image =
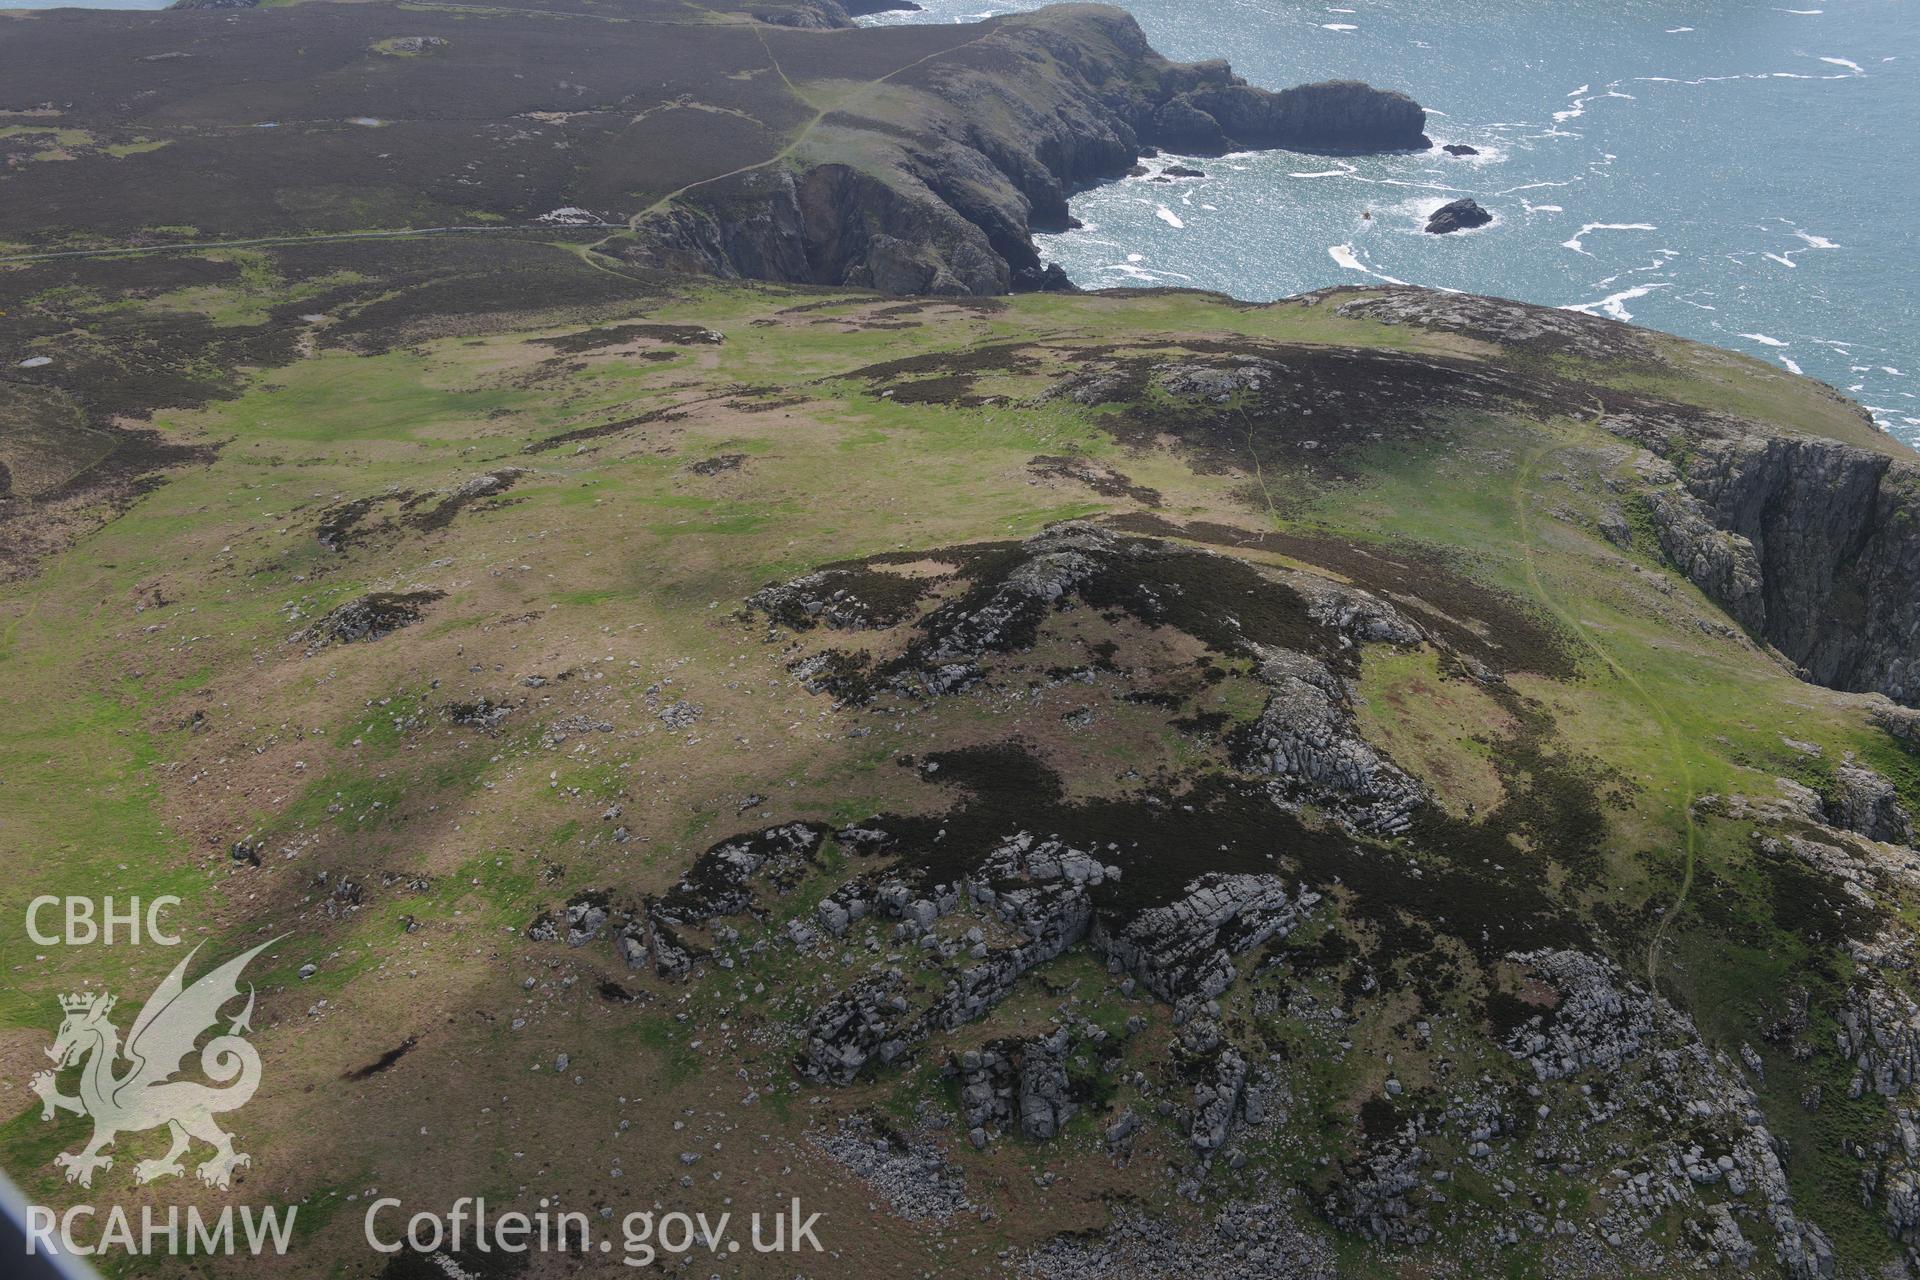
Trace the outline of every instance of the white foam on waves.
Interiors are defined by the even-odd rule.
[[[1657,290],[1671,287],[1670,281],[1640,285],[1615,293],[1591,303],[1566,305],[1562,309],[1592,315],[1603,315],[1625,322],[1631,321],[1633,317],[1624,304]]]
[[[1562,242],[1562,246],[1583,254],[1592,256],[1584,245],[1584,238],[1595,231],[1655,231],[1659,228],[1653,224],[1641,223],[1589,223],[1584,225],[1572,238]]]

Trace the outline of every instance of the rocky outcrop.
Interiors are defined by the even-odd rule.
[[[1203,154],[1248,147],[1361,153],[1425,147],[1424,112],[1409,96],[1350,81],[1306,85],[1274,93],[1246,84],[1222,62],[1174,64],[1153,51],[1130,15],[1101,5],[1063,5],[990,21],[982,37],[894,78],[889,88],[919,99],[914,126],[862,117],[852,105],[815,128],[820,142],[840,139],[865,156],[858,167],[837,161],[808,162],[807,155],[847,151],[827,144],[783,162],[712,182],[639,219],[623,255],[644,266],[741,278],[870,288],[891,293],[957,295],[1071,287],[1059,269],[1042,266],[1030,231],[1066,227],[1072,190],[1125,175],[1148,145]],[[805,7],[780,12],[779,22],[831,23],[831,16]]]
[[[1612,1105],[1629,1115],[1636,1106],[1683,1117],[1686,1123],[1670,1126],[1657,1147],[1616,1168],[1601,1222],[1611,1244],[1624,1240],[1676,1205],[1701,1207],[1707,1215],[1695,1247],[1725,1259],[1750,1256],[1754,1249],[1727,1215],[1766,1222],[1779,1270],[1796,1280],[1814,1280],[1836,1274],[1833,1246],[1818,1227],[1799,1218],[1781,1157],[1782,1145],[1768,1129],[1758,1098],[1725,1055],[1709,1050],[1692,1020],[1654,992],[1626,979],[1619,967],[1603,957],[1581,952],[1545,950],[1508,957],[1526,971],[1539,1012],[1507,1035],[1507,1048],[1542,1081],[1604,1080]],[[1537,1114],[1546,1119],[1552,1109],[1542,1105]]]
[[[1069,1045],[1069,1031],[1063,1026],[1050,1036],[1029,1042],[1018,1066],[1017,1116],[1022,1134],[1030,1139],[1045,1140],[1057,1136],[1078,1109],[1068,1096],[1066,1056]]]
[[[1450,293],[1409,286],[1356,288],[1348,285],[1303,296],[1306,301],[1350,297],[1336,306],[1338,315],[1450,332],[1539,353],[1572,355],[1591,360],[1651,360],[1657,352],[1645,331],[1617,321],[1571,311],[1496,298]]]
[[[884,974],[872,976],[833,996],[807,1019],[800,1067],[808,1077],[844,1084],[852,1082],[872,1058],[887,1063],[899,1057],[907,1047],[897,1032],[907,1013],[907,1000],[897,992],[902,983],[897,969]]]
[[[1048,1036],[998,1041],[960,1055],[954,1065],[959,1076],[961,1113],[974,1146],[981,1147],[995,1134],[1015,1129],[1028,1139],[1043,1140],[1054,1138],[1079,1109],[1070,1097],[1066,1063],[1071,1041],[1069,1029],[1062,1026]]]
[[[1344,687],[1321,662],[1299,653],[1279,652],[1266,659],[1258,673],[1272,693],[1252,731],[1242,767],[1274,776],[1284,797],[1324,804],[1356,830],[1389,835],[1405,832],[1423,795],[1417,782],[1379,754],[1358,732]]]
[[[1121,927],[1098,924],[1092,938],[1095,948],[1107,956],[1110,967],[1135,978],[1150,991],[1171,1004],[1211,999],[1225,993],[1237,976],[1232,957],[1285,936],[1304,919],[1321,897],[1314,892],[1292,890],[1275,876],[1207,874],[1188,884],[1186,896],[1169,904],[1145,910]]]
[[[1855,989],[1839,1015],[1838,1046],[1843,1057],[1855,1066],[1849,1093],[1856,1098],[1872,1092],[1888,1099],[1902,1096],[1920,1080],[1920,1007],[1905,993],[1875,978]]]
[[[1577,951],[1544,951],[1515,957],[1557,992],[1555,1005],[1523,1023],[1508,1039],[1508,1050],[1527,1064],[1541,1081],[1560,1080],[1591,1069],[1610,1074],[1641,1053],[1657,1037],[1657,1001],[1637,984],[1624,982],[1617,967],[1601,958]]]
[[[304,643],[309,656],[329,646],[376,641],[421,619],[427,607],[442,598],[443,593],[431,590],[415,590],[407,592],[375,592],[348,602],[326,614],[292,637],[294,643]]]
[[[1873,769],[1846,762],[1836,767],[1834,791],[1827,804],[1830,819],[1834,825],[1878,841],[1910,845],[1914,835],[1911,819],[1892,784]]]

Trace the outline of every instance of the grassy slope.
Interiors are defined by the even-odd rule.
[[[1197,470],[1174,449],[1122,450],[1092,412],[1060,400],[1043,407],[898,405],[843,374],[873,362],[1005,341],[1096,344],[1227,334],[1488,357],[1470,340],[1337,318],[1324,306],[1245,307],[1198,295],[1021,298],[996,306],[913,305],[713,288],[653,307],[643,319],[723,331],[720,347],[648,341],[567,357],[539,341],[580,325],[435,338],[367,357],[333,350],[255,376],[236,400],[156,418],[168,438],[221,446],[23,582],[0,588],[0,811],[0,912],[15,918],[35,893],[182,894],[192,938],[238,939],[295,925],[260,977],[268,1084],[242,1125],[254,1198],[307,1197],[326,1248],[282,1266],[288,1274],[328,1274],[322,1255],[358,1256],[358,1214],[341,1197],[367,1186],[428,1202],[448,1180],[567,1197],[676,1195],[683,1107],[742,1207],[779,1199],[794,1163],[872,1274],[900,1272],[1101,1221],[1100,1192],[1125,1180],[1095,1158],[1045,1197],[1028,1193],[1027,1172],[1070,1156],[1013,1143],[961,1156],[974,1187],[1022,1221],[962,1226],[943,1256],[938,1232],[900,1233],[865,1212],[867,1193],[791,1142],[815,1109],[812,1090],[782,1094],[783,1055],[732,1037],[774,1016],[801,974],[775,952],[684,990],[656,983],[648,1005],[609,1005],[516,935],[534,912],[588,888],[662,891],[706,843],[735,829],[749,791],[775,816],[838,819],[927,802],[888,762],[899,752],[996,734],[964,707],[913,728],[850,739],[846,717],[796,687],[736,604],[759,584],[838,558],[1027,534],[1051,521],[1135,505],[1028,472],[1031,457],[1078,452],[1160,492],[1166,517],[1436,548],[1577,636],[1578,679],[1521,681],[1554,714],[1549,750],[1607,763],[1609,863],[1575,892],[1612,922],[1630,970],[1649,964],[1728,1046],[1813,948],[1774,926],[1765,881],[1738,830],[1689,831],[1688,800],[1706,792],[1761,794],[1808,764],[1781,736],[1885,759],[1855,699],[1799,684],[1743,640],[1697,627],[1716,612],[1642,546],[1619,552],[1587,530],[1627,454],[1583,419],[1468,418],[1427,444],[1385,439],[1329,472],[1296,454]],[[79,1124],[39,1125],[22,1085],[51,1029],[52,996],[96,979],[131,1000],[177,957],[167,952],[31,948],[11,929],[0,942],[0,1112],[0,1160],[40,1195],[64,1196],[45,1161]],[[1507,713],[1418,654],[1368,660],[1363,724],[1458,805],[1499,795],[1485,761]],[[390,490],[432,494],[499,466],[530,467],[501,501],[471,505],[440,530],[405,524],[438,499],[380,507],[395,526],[337,554],[313,537],[323,510]],[[289,634],[343,599],[420,582],[448,593],[422,624],[378,643],[305,654]],[[1717,363],[1667,375],[1661,393],[1709,406],[1760,405],[1802,430],[1858,434],[1826,394],[1775,374],[1762,397]],[[1877,1256],[1842,1176],[1807,1161],[1795,1176],[1854,1256]],[[258,279],[169,298],[234,326],[259,318]],[[479,693],[522,702],[497,739],[448,726],[444,704]],[[1188,748],[1110,733],[1082,760],[1087,778]],[[688,415],[532,454],[528,443],[696,399]],[[1049,1000],[1032,982],[961,1043],[1045,1022]],[[329,918],[321,867],[368,880],[368,905]],[[1072,366],[1058,353],[1050,370],[1000,374],[974,390],[1028,396]],[[405,1068],[351,1083],[341,1075],[416,1036]],[[1806,1068],[1769,1060],[1782,1119],[1801,1074],[1836,1070],[1824,1057]],[[669,732],[652,710],[682,696],[705,709],[692,732]],[[742,1109],[735,1060],[771,1074],[760,1110]],[[235,869],[227,846],[248,834],[269,840],[264,869]],[[563,713],[612,723],[553,744],[540,730]],[[1330,1107],[1379,1083],[1326,1067]],[[634,840],[616,845],[600,812],[617,799]],[[580,1086],[531,1069],[567,1051]],[[736,453],[741,465],[706,477],[689,464]],[[1274,1158],[1309,1178],[1316,1147]],[[564,958],[631,985],[598,954]],[[830,1105],[903,1096],[867,1085]]]

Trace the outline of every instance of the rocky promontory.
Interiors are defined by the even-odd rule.
[[[1345,80],[1270,91],[1247,84],[1222,61],[1176,64],[1156,53],[1131,15],[1104,5],[1061,5],[984,23],[982,36],[891,79],[886,111],[854,101],[828,116],[785,162],[713,181],[633,220],[634,238],[619,251],[636,264],[729,277],[865,287],[900,293],[979,294],[1069,286],[1061,273],[1043,271],[1030,232],[1067,226],[1067,198],[1074,190],[1124,176],[1150,146],[1194,155],[1269,148],[1348,153],[1425,148],[1425,111],[1407,95]],[[912,110],[903,114],[897,94],[911,98]]]
[[[1211,77],[1217,67],[1228,83],[1207,85],[1172,97],[1158,108],[1147,128],[1158,145],[1189,153],[1214,154],[1233,149],[1284,149],[1332,153],[1365,153],[1428,148],[1424,110],[1405,93],[1382,91],[1359,81],[1326,81],[1270,93],[1231,76],[1223,62],[1196,64]]]
[[[1596,425],[1647,450],[1632,505],[1642,512],[1664,558],[1760,642],[1774,650],[1809,681],[1834,689],[1879,693],[1908,706],[1920,704],[1920,603],[1909,585],[1920,575],[1920,469],[1903,448],[1875,448],[1879,433],[1862,410],[1846,408],[1857,438],[1840,440],[1787,430],[1747,417],[1622,396],[1604,406]],[[1660,358],[1642,330],[1600,317],[1509,301],[1397,287],[1368,290],[1363,298],[1341,305],[1342,314],[1441,329],[1555,355],[1656,367]]]

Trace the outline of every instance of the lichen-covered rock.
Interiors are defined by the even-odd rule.
[[[1066,1057],[1070,1042],[1067,1028],[1061,1027],[1051,1035],[1026,1042],[1019,1062],[1017,1112],[1021,1132],[1030,1139],[1043,1140],[1057,1136],[1078,1108],[1068,1096]]]
[[[1835,790],[1828,804],[1829,816],[1834,825],[1878,841],[1911,845],[1914,834],[1911,819],[1892,784],[1871,768],[1845,762],[1835,768]]]
[[[1001,1001],[1016,981],[1030,969],[1057,957],[1086,937],[1095,915],[1091,898],[1086,888],[1061,881],[996,891],[977,884],[973,892],[998,919],[1018,930],[1024,939],[1016,946],[989,949],[986,955],[961,970],[927,1011],[926,1023],[947,1030],[977,1019]]]
[[[1248,1077],[1248,1063],[1237,1051],[1227,1046],[1214,1057],[1208,1077],[1194,1086],[1193,1111],[1189,1134],[1192,1145],[1202,1156],[1208,1156],[1226,1146],[1241,1104]]]
[[[1639,1054],[1656,1035],[1656,1002],[1638,984],[1626,981],[1616,966],[1602,958],[1576,951],[1542,951],[1513,957],[1540,975],[1559,995],[1554,1008],[1528,1020],[1508,1038],[1508,1049],[1527,1063],[1541,1080],[1563,1079],[1586,1070],[1612,1071]]]
[[[896,971],[867,977],[826,1002],[806,1020],[801,1066],[805,1075],[839,1084],[850,1083],[876,1054],[889,1061],[904,1047],[896,1034],[906,1017],[907,1002],[897,994],[902,981]],[[883,1053],[884,1046],[895,1046]]]
[[[1870,1092],[1889,1098],[1900,1096],[1920,1081],[1920,1007],[1904,992],[1881,981],[1870,978],[1854,988],[1846,1005],[1839,1011],[1837,1037],[1841,1054],[1856,1065],[1849,1096],[1858,1097]]]
[[[1297,653],[1274,653],[1261,666],[1259,676],[1272,692],[1248,739],[1242,766],[1277,778],[1285,795],[1326,804],[1358,830],[1391,835],[1407,830],[1422,796],[1420,785],[1375,750],[1360,735],[1341,683],[1318,661]]]
[[[1285,936],[1307,916],[1320,897],[1311,891],[1292,891],[1276,876],[1208,874],[1189,883],[1186,895],[1173,903],[1143,911],[1115,931],[1103,925],[1094,932],[1093,943],[1113,964],[1169,1003],[1217,997],[1230,987],[1236,975],[1231,957]]]

